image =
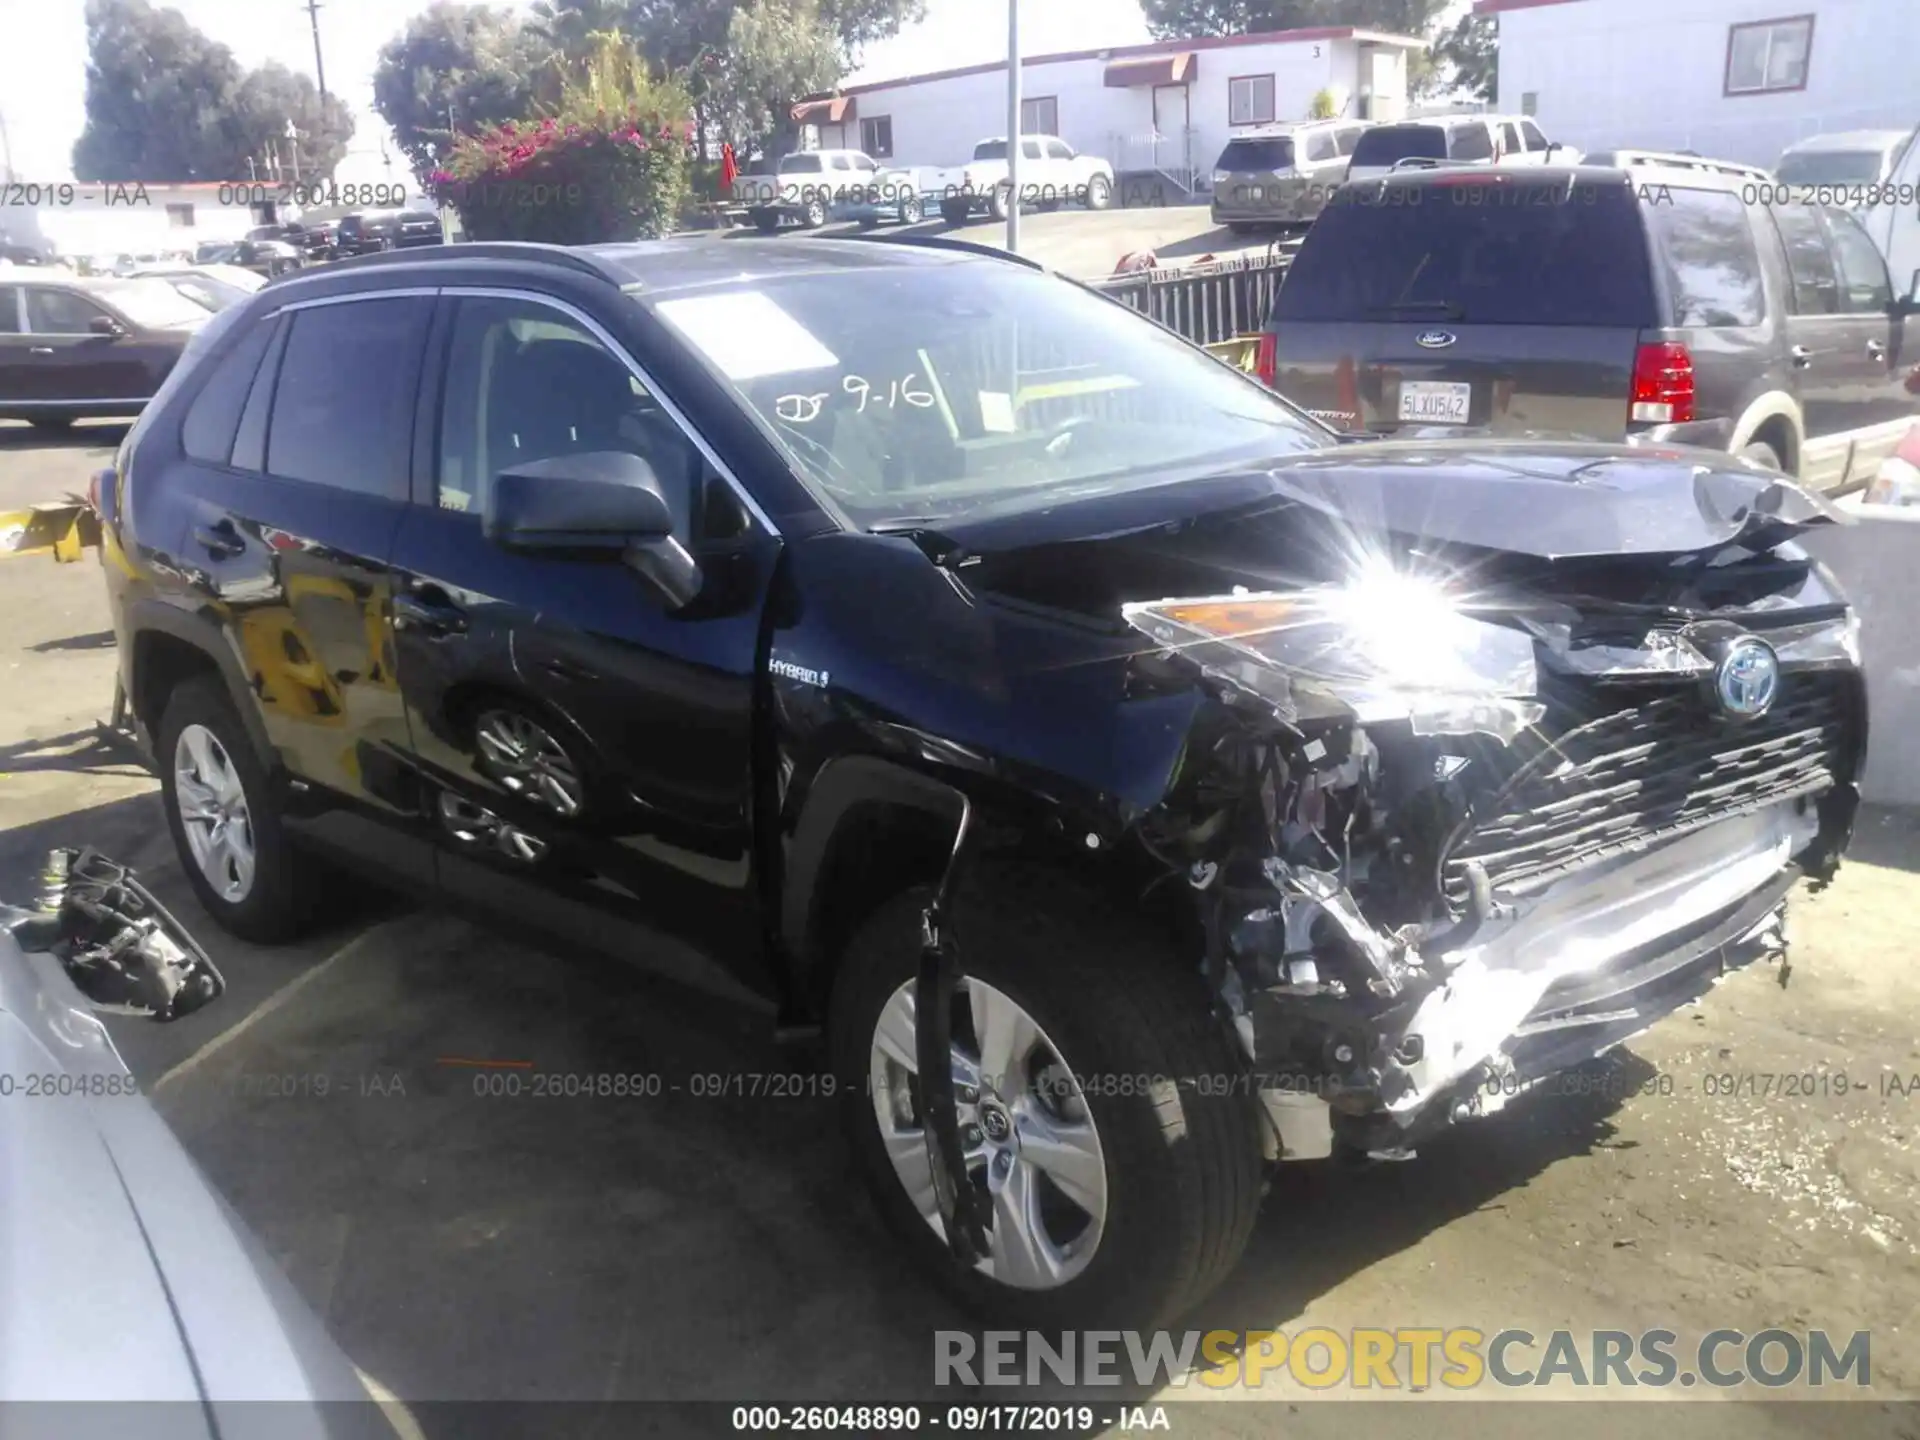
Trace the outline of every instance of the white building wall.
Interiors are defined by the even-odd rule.
[[[1195,51],[1196,72],[1188,87],[1186,126],[1193,132],[1192,163],[1204,174],[1236,128],[1229,124],[1229,81],[1236,76],[1270,75],[1274,78],[1276,122],[1306,119],[1316,92],[1330,89],[1340,113],[1356,113],[1359,88],[1382,72],[1399,91],[1382,99],[1396,109],[1404,107],[1404,58],[1394,51],[1384,67],[1375,67],[1372,48],[1349,39],[1297,41],[1209,48]],[[819,144],[859,146],[861,120],[885,116],[892,120],[893,163],[904,165],[955,165],[967,160],[977,139],[1007,133],[1005,73],[1003,69],[861,90],[855,97],[855,119],[843,127],[821,127]],[[1153,88],[1105,86],[1106,61],[1090,58],[1026,64],[1022,76],[1023,99],[1055,98],[1059,135],[1077,150],[1121,163],[1126,139],[1144,141],[1154,128]],[[1178,127],[1180,117],[1163,95],[1162,132]]]
[[[1908,128],[1920,121],[1920,0],[1573,0],[1499,13],[1500,110],[1518,112],[1527,93],[1536,96],[1538,122],[1550,137],[1585,150],[1626,147],[1700,151],[1704,155],[1771,167],[1790,142],[1822,132],[1864,128]],[[1723,96],[1730,25],[1815,13],[1806,90],[1770,94]]]

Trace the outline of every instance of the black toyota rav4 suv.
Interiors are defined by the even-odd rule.
[[[1851,610],[1792,537],[1832,514],[1777,473],[1713,452],[1530,441],[1344,443],[1264,388],[1119,305],[1028,264],[960,244],[827,239],[556,248],[488,244],[368,258],[279,282],[215,317],[126,441],[99,495],[123,684],[156,758],[172,834],[205,907],[244,937],[285,937],[310,914],[322,872],[304,847],[571,944],[645,954],[662,931],[690,938],[774,999],[790,1025],[819,1028],[853,1152],[891,1226],[972,1302],[1022,1324],[1152,1325],[1195,1302],[1236,1263],[1271,1161],[1399,1151],[1644,1028],[1736,964],[1775,952],[1788,887],[1831,873],[1850,834],[1866,715]]]

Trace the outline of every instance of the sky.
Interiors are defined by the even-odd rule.
[[[15,179],[31,183],[71,178],[70,151],[84,124],[85,43],[82,0],[0,0],[0,114]],[[381,45],[401,31],[410,16],[427,8],[423,0],[322,0],[319,18],[328,89],[354,105],[357,127],[350,153],[334,177],[340,184],[388,179],[381,152],[384,141],[393,161],[392,179],[406,179],[405,163],[371,106],[373,71]],[[865,51],[848,84],[997,60],[1006,54],[1005,9],[997,0],[929,0],[927,20]],[[278,60],[299,73],[314,74],[313,36],[304,0],[171,0],[193,25],[232,48],[243,67]],[[1020,0],[1022,47],[1027,55],[1138,43],[1150,38],[1137,0]]]

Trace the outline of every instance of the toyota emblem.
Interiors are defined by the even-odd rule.
[[[1714,691],[1720,709],[1728,717],[1739,720],[1757,719],[1768,711],[1778,694],[1780,677],[1779,663],[1773,648],[1757,638],[1747,636],[1734,641],[1721,656],[1714,675]]]

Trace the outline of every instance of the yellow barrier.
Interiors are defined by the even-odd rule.
[[[1251,374],[1255,370],[1259,341],[1259,335],[1243,335],[1224,341],[1208,344],[1203,347],[1207,353],[1241,372]]]
[[[34,505],[28,509],[0,513],[0,556],[34,554],[51,552],[56,562],[69,563],[79,560],[85,548],[100,545],[101,539],[98,519],[85,503],[77,499]]]

